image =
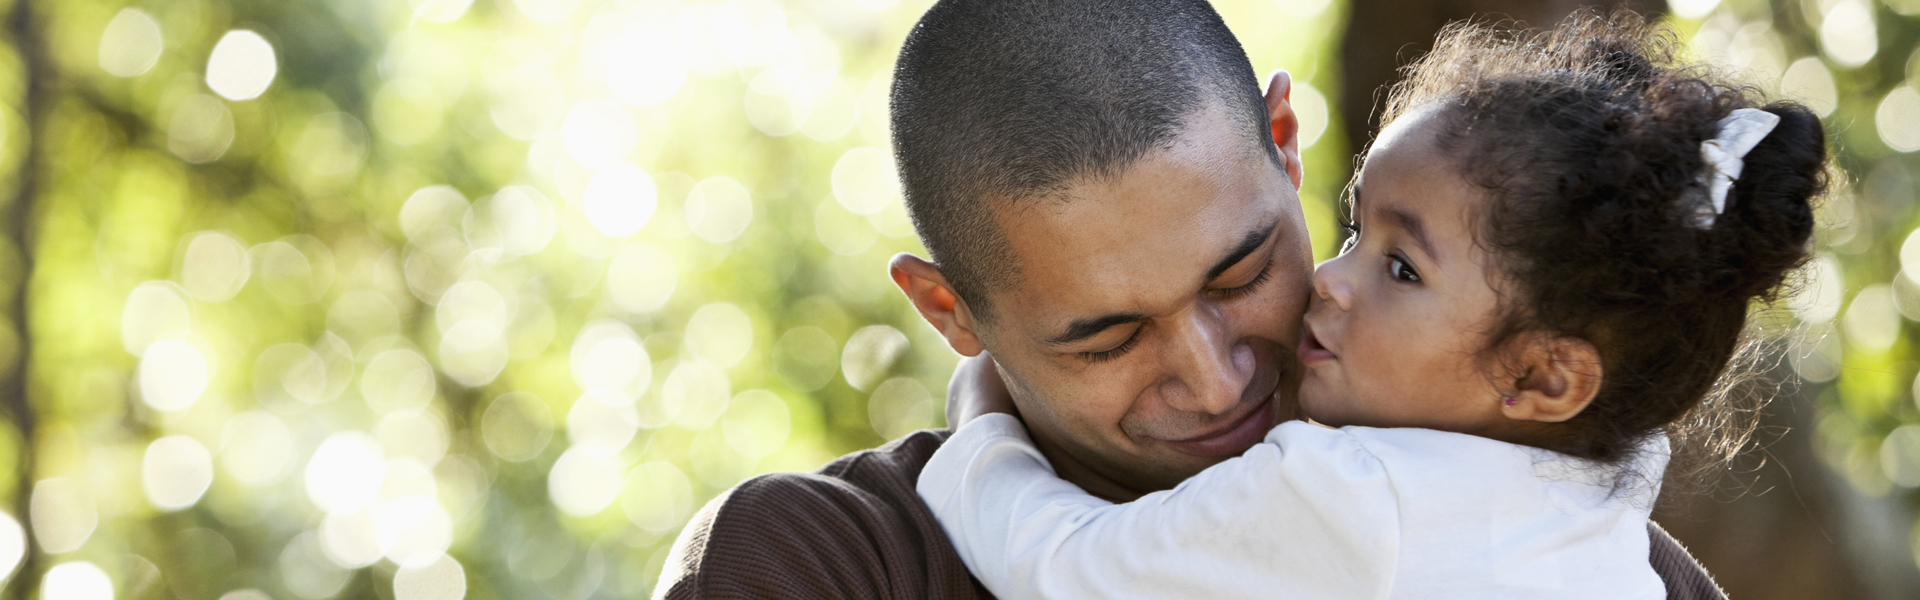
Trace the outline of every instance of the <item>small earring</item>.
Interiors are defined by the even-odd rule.
[[[1510,397],[1504,398],[1504,404],[1507,406],[1513,406],[1517,403],[1517,399]]]

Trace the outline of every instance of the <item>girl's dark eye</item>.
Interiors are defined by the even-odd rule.
[[[1421,281],[1420,275],[1405,260],[1398,257],[1391,257],[1389,266],[1392,276],[1397,280],[1410,283],[1417,283]]]
[[[1357,221],[1349,221],[1343,220],[1339,222],[1339,226],[1346,234],[1346,240],[1343,242],[1338,254],[1344,254],[1351,250],[1356,244],[1360,229]]]

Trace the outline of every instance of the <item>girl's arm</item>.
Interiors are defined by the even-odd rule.
[[[1308,598],[1383,598],[1390,588],[1398,549],[1398,512],[1393,489],[1380,463],[1343,432],[1300,422],[1283,424],[1243,456],[1216,465],[1175,488],[1116,506],[1056,477],[1015,416],[990,413],[964,425],[937,451],[920,476],[917,491],[932,509],[968,567],[996,596],[1011,598],[1139,597],[1144,598],[1241,597],[1251,595]]]

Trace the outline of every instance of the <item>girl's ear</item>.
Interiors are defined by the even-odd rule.
[[[1504,416],[1515,420],[1554,423],[1570,420],[1584,410],[1598,393],[1603,379],[1603,368],[1598,349],[1586,340],[1565,336],[1543,337],[1538,339],[1522,340],[1517,346],[1521,353],[1517,366],[1523,369],[1500,407]]]

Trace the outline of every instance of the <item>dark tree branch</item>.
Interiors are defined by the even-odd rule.
[[[34,269],[32,212],[41,184],[46,89],[52,70],[48,62],[33,0],[14,1],[6,25],[27,75],[25,96],[17,99],[19,113],[27,131],[26,151],[16,169],[16,185],[8,204],[0,208],[0,224],[7,242],[16,245],[21,269],[14,289],[1,291],[12,296],[6,317],[16,329],[17,351],[12,365],[0,365],[0,404],[18,432],[20,441],[14,510],[22,524],[29,524],[30,499],[35,478],[37,458],[34,454],[36,416],[29,394],[29,359],[32,347],[28,306],[28,284]],[[29,542],[19,567],[6,584],[7,597],[19,599],[31,598],[40,567],[34,543]]]

